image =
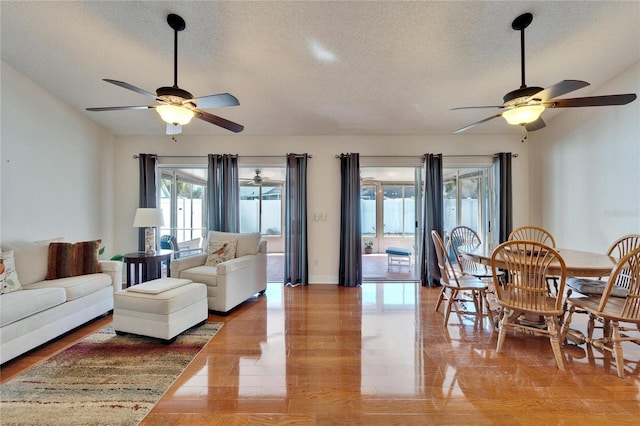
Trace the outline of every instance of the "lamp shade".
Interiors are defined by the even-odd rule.
[[[191,110],[187,108],[173,105],[165,104],[166,105],[161,105],[155,108],[158,113],[165,122],[176,125],[183,125],[189,123],[192,118],[194,117],[195,113]]]
[[[545,107],[541,105],[527,105],[519,107],[504,111],[502,115],[509,124],[515,125],[519,125],[531,123],[537,120],[541,114],[545,109]]]
[[[138,208],[135,215],[133,226],[136,227],[159,227],[164,225],[163,214],[161,208]]]

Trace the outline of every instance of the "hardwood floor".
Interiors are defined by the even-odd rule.
[[[266,296],[253,298],[225,317],[210,315],[210,320],[226,322],[224,327],[195,359],[143,421],[142,425],[337,425],[507,424],[511,425],[540,424],[636,424],[640,415],[639,345],[625,343],[626,379],[617,378],[612,357],[597,350],[574,346],[562,348],[566,372],[557,370],[548,338],[508,334],[502,354],[495,354],[496,336],[487,323],[477,324],[472,316],[452,316],[449,327],[442,327],[442,313],[433,312],[439,289],[427,289],[413,283],[370,283],[358,288],[345,288],[332,285],[315,285],[291,288],[269,283]],[[3,366],[2,382],[110,322],[110,316],[96,321],[57,341]],[[577,318],[574,323],[584,330],[585,322]]]

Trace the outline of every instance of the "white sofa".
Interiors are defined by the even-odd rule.
[[[203,246],[205,253],[172,260],[170,271],[171,277],[189,279],[196,283],[203,283],[207,285],[207,300],[209,310],[219,313],[225,314],[249,298],[257,293],[265,294],[267,279],[267,242],[261,239],[259,233],[230,233],[214,231],[209,231],[207,243]],[[210,253],[211,241],[233,241],[237,241],[235,258],[225,261],[214,266],[209,266],[205,264]]]
[[[15,266],[21,289],[0,295],[0,364],[12,359],[95,318],[109,313],[113,308],[114,292],[122,289],[122,263],[118,261],[99,261],[102,272],[65,278],[46,280],[48,265],[49,242],[62,239],[2,244],[2,253],[13,251]]]

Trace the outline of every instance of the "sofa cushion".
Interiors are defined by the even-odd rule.
[[[196,283],[203,283],[209,286],[217,286],[217,266],[208,266],[204,265],[191,268],[181,271],[179,278],[188,279]]]
[[[50,243],[48,253],[48,267],[46,279],[50,280],[89,274],[100,272],[100,266],[98,260],[98,251],[102,240],[95,240],[75,243],[57,242]]]
[[[16,270],[20,279],[21,285],[25,285],[41,281],[45,279],[47,274],[49,244],[53,241],[63,241],[63,238],[57,238],[55,239],[45,240],[30,242],[15,242],[3,244],[2,251],[6,251],[13,250]]]
[[[205,265],[210,266],[215,266],[221,263],[235,258],[236,254],[237,240],[231,239],[229,240],[210,240],[208,246],[208,256]]]
[[[66,296],[66,301],[77,299],[100,290],[101,289],[112,285],[111,276],[105,273],[98,273],[72,277],[62,278],[54,280],[45,280],[22,288],[29,289],[58,288],[62,288]]]
[[[2,327],[53,307],[64,303],[66,299],[64,288],[42,288],[40,289],[24,289],[6,294],[0,295],[0,327]]]
[[[217,241],[221,241],[233,239],[237,240],[236,257],[244,256],[250,254],[254,255],[258,253],[258,246],[260,239],[260,233],[235,233],[215,231],[209,231],[208,238],[209,242],[217,240]]]
[[[0,295],[18,290],[21,288],[20,282],[15,267],[14,255],[13,251],[9,251],[0,253]]]

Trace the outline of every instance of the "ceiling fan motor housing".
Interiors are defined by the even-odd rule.
[[[539,87],[522,87],[512,91],[503,96],[504,106],[514,106],[518,104],[523,102],[530,97],[543,90],[543,88]]]
[[[157,97],[161,99],[173,104],[181,105],[185,99],[186,100],[193,99],[193,95],[187,91],[176,87],[161,87],[156,90]]]

